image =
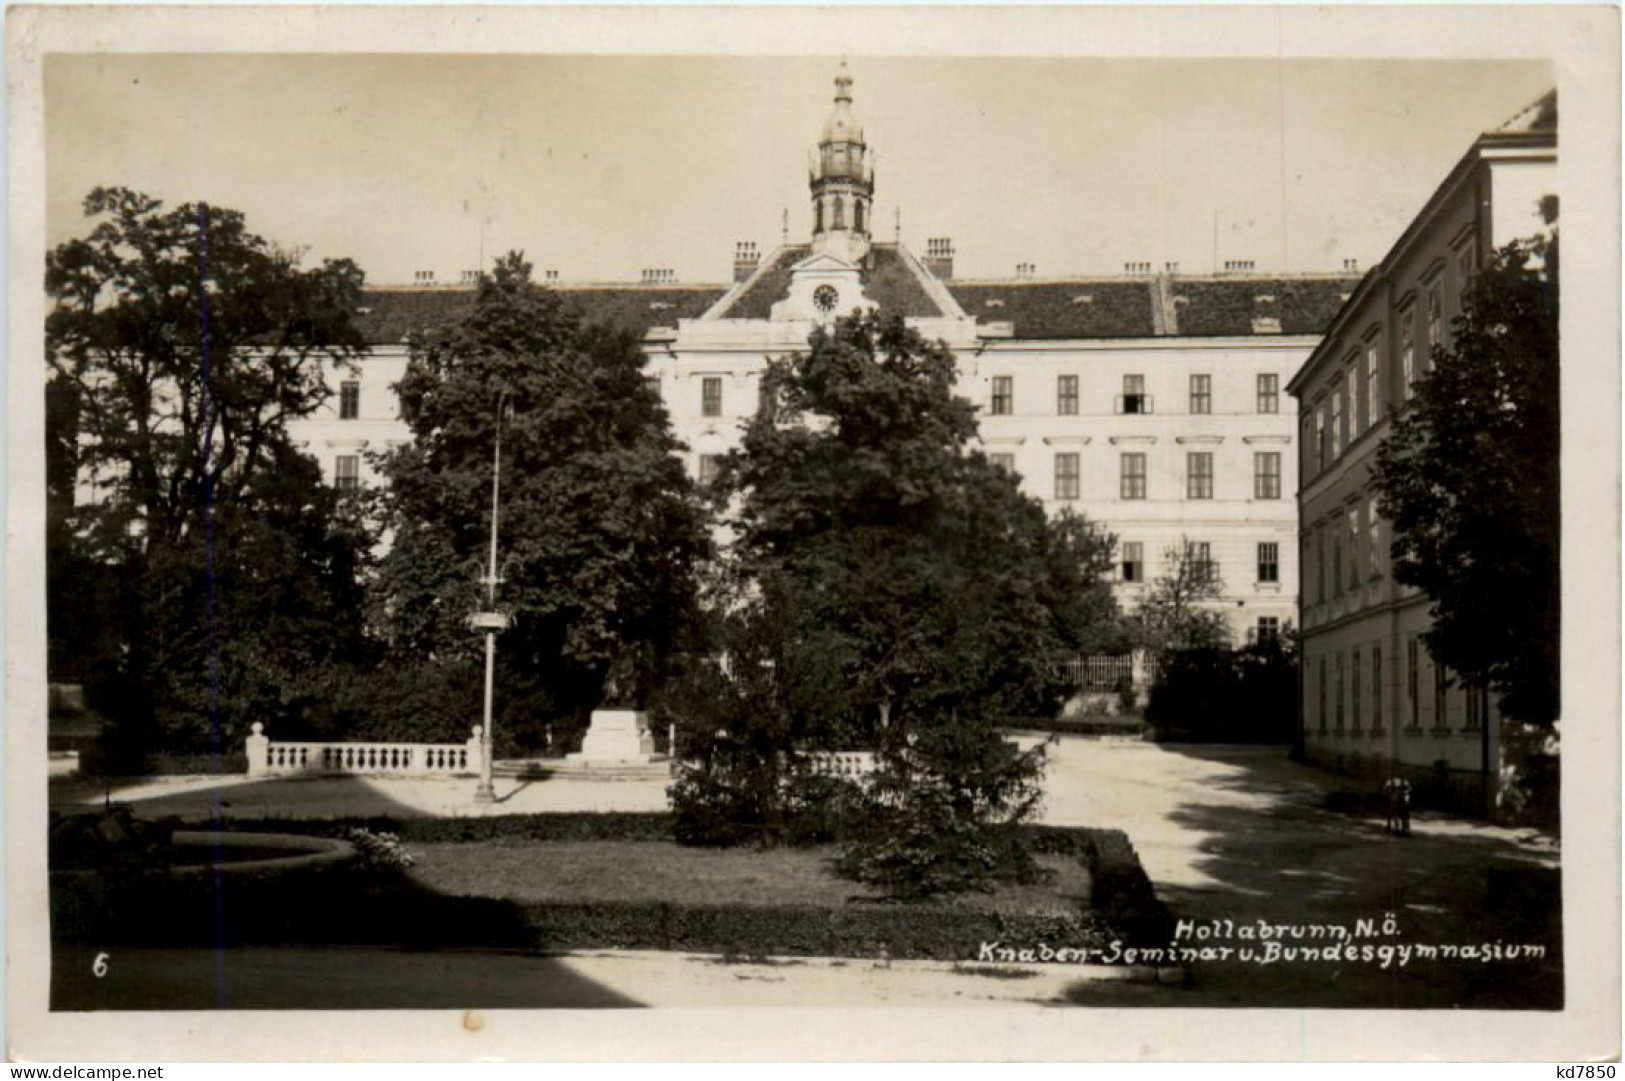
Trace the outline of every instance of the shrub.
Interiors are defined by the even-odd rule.
[[[891,812],[877,816],[874,829],[847,849],[839,863],[840,872],[864,883],[881,887],[898,900],[916,900],[939,894],[977,890],[990,893],[998,859],[975,822],[955,813],[950,793],[941,784],[922,784],[915,787]]]
[[[702,765],[681,767],[677,779],[667,790],[674,816],[673,833],[680,844],[708,847],[727,847],[763,839],[768,832],[768,811],[749,789],[737,783],[724,772]]]
[[[787,777],[783,786],[785,817],[783,829],[784,840],[793,845],[807,845],[842,841],[865,832],[870,809],[861,784],[847,778],[810,773],[804,770],[793,770]]]
[[[356,827],[348,830],[343,836],[355,847],[358,857],[355,868],[364,871],[398,871],[410,868],[415,861],[411,854],[403,847],[398,836],[391,832],[376,833],[364,828]]]

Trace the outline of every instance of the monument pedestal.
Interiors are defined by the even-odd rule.
[[[589,729],[584,737],[581,752],[565,756],[568,762],[595,764],[649,763],[653,752],[653,738],[649,732],[646,713],[632,709],[605,708],[592,711]]]

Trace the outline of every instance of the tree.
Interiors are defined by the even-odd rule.
[[[474,305],[462,320],[411,340],[409,365],[399,388],[402,413],[414,440],[383,457],[381,468],[389,483],[381,510],[393,543],[380,568],[373,615],[394,656],[410,666],[432,664],[452,674],[471,665],[480,644],[465,620],[485,600],[480,585],[488,549],[494,444],[501,418],[500,606],[515,618],[497,650],[505,714],[497,736],[508,744],[539,739],[539,726],[556,717],[578,717],[601,703],[612,667],[627,670],[618,693],[641,702],[662,677],[676,642],[695,612],[695,565],[708,551],[705,515],[679,460],[659,394],[644,377],[645,355],[631,336],[580,323],[555,294],[532,283],[530,265],[513,252],[480,281]]]
[[[1553,237],[1514,243],[1492,256],[1466,291],[1451,345],[1433,349],[1431,370],[1414,384],[1412,401],[1397,413],[1374,466],[1382,515],[1392,523],[1393,574],[1397,582],[1419,588],[1429,597],[1432,626],[1422,637],[1431,655],[1469,684],[1493,688],[1506,715],[1534,725],[1550,725],[1558,716],[1560,466],[1557,244]]]
[[[67,241],[47,255],[46,288],[55,305],[47,317],[51,567],[48,584],[58,662],[88,678],[91,698],[113,714],[115,739],[130,756],[165,743],[182,750],[237,737],[253,718],[272,722],[297,707],[312,679],[361,641],[356,577],[367,543],[321,481],[318,469],[288,440],[287,423],[310,414],[328,394],[323,368],[348,363],[364,346],[350,319],[364,279],[353,262],[332,259],[311,270],[248,229],[242,213],[197,203],[166,210],[160,201],[125,188],[91,191],[83,208],[97,222],[87,237]]]
[[[716,497],[735,509],[721,641],[735,676],[720,672],[738,729],[728,727],[728,752],[752,765],[756,807],[768,817],[798,749],[877,748],[898,786],[896,808],[924,798],[968,830],[1018,821],[1033,809],[1040,757],[1015,755],[997,734],[1001,723],[1054,712],[1067,690],[1060,661],[1092,643],[1115,611],[1104,575],[1111,557],[1112,539],[1077,516],[1047,521],[1041,504],[1020,493],[1016,479],[970,447],[977,430],[974,406],[954,394],[954,357],[944,345],[928,343],[899,319],[860,316],[814,332],[807,351],[769,364],[764,405],[718,473]],[[709,716],[700,708],[687,718],[697,742],[707,743]]]
[[[1179,650],[1227,648],[1230,638],[1228,622],[1214,604],[1223,594],[1223,584],[1213,566],[1188,539],[1183,538],[1164,552],[1163,572],[1152,583],[1147,595],[1131,616],[1137,643],[1157,660]]]

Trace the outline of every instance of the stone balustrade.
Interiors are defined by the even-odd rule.
[[[447,744],[274,741],[264,735],[264,726],[256,721],[246,742],[249,777],[272,777],[331,775],[359,775],[412,777],[473,775],[480,772],[482,726],[474,726],[469,741]]]
[[[817,752],[810,755],[813,772],[820,775],[842,777],[856,780],[865,778],[875,772],[878,767],[875,753],[871,751],[854,751],[850,752]]]

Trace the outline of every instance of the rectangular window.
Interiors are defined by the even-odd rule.
[[[1128,452],[1120,455],[1120,498],[1124,500],[1143,500],[1147,498],[1146,455],[1142,452]]]
[[[1324,405],[1317,405],[1315,416],[1315,432],[1316,466],[1317,470],[1324,470],[1328,463],[1326,421],[1326,414]]]
[[[757,408],[758,414],[774,415],[776,408],[776,392],[772,383],[766,376],[758,378],[757,386]],[[658,390],[658,381],[656,386]]]
[[[1364,414],[1359,408],[1358,391],[1358,362],[1352,363],[1346,372],[1346,386],[1345,393],[1348,404],[1348,442],[1352,444],[1357,435],[1365,429],[1366,425]]]
[[[1372,705],[1370,730],[1374,735],[1383,732],[1382,713],[1382,655],[1381,646],[1374,644],[1371,650],[1371,693]]]
[[[1427,366],[1431,368],[1433,349],[1443,344],[1443,333],[1442,318],[1443,312],[1441,284],[1437,282],[1429,288],[1427,296],[1427,320],[1426,329],[1429,354],[1426,360]]]
[[[1144,581],[1143,542],[1124,542],[1121,547],[1121,571],[1122,581],[1129,583],[1139,583]]]
[[[703,485],[711,483],[717,475],[720,465],[720,455],[702,454],[699,458],[698,481]]]
[[[359,382],[354,380],[341,383],[340,392],[339,415],[341,420],[357,419],[359,415],[359,401],[360,387]]]
[[[1407,727],[1414,730],[1420,728],[1419,698],[1419,644],[1416,636],[1410,636],[1406,643],[1406,682],[1408,717]]]
[[[1326,552],[1326,529],[1317,526],[1315,530],[1316,562],[1316,602],[1322,602],[1328,599],[1326,576],[1327,563]]]
[[[1367,528],[1368,532],[1367,547],[1368,572],[1373,578],[1380,575],[1380,526],[1377,500],[1373,498],[1367,502]]]
[[[342,492],[356,491],[360,485],[359,463],[360,459],[358,455],[340,455],[335,458],[335,487]]]
[[[1469,240],[1457,254],[1459,295],[1464,309],[1466,296],[1470,289],[1476,270],[1476,245]]]
[[[1189,542],[1187,550],[1192,578],[1199,582],[1211,582],[1217,580],[1217,567],[1212,558],[1210,542]]]
[[[707,376],[702,378],[702,415],[706,417],[719,417],[722,412],[722,378],[717,376]]]
[[[1120,412],[1127,414],[1150,413],[1150,399],[1146,393],[1143,375],[1124,375],[1123,380],[1123,389]]]
[[[1080,478],[1080,455],[1076,452],[1063,452],[1055,454],[1055,499],[1060,500],[1075,500],[1079,498]]]
[[[1448,672],[1444,666],[1433,659],[1432,663],[1433,679],[1434,713],[1433,726],[1435,730],[1448,730],[1448,690],[1450,682]]]
[[[1327,668],[1326,658],[1323,654],[1319,659],[1318,664],[1317,697],[1317,715],[1319,731],[1323,734],[1328,730],[1328,715],[1326,705]]]
[[[1357,554],[1360,536],[1359,521],[1359,511],[1357,507],[1347,510],[1348,546],[1348,587],[1352,590],[1358,587],[1360,580],[1360,561]]]
[[[1367,388],[1366,393],[1366,425],[1375,424],[1381,415],[1381,403],[1380,372],[1378,342],[1374,339],[1366,344],[1365,356]]]
[[[1336,674],[1335,693],[1335,731],[1339,733],[1343,732],[1345,728],[1344,698],[1344,655],[1340,649],[1336,656],[1335,670]]]
[[[1399,313],[1400,331],[1400,354],[1402,373],[1402,399],[1408,401],[1413,395],[1412,387],[1416,379],[1415,343],[1414,338],[1414,309],[1406,308]]]
[[[1339,597],[1342,593],[1343,585],[1343,549],[1341,533],[1337,530],[1336,523],[1332,522],[1327,528],[1328,532],[1332,533],[1332,562],[1330,575],[1332,594]]]
[[[1281,498],[1281,452],[1255,452],[1255,499],[1264,500],[1275,500]]]
[[[1078,415],[1078,375],[1059,375],[1057,379],[1057,415]]]
[[[1482,731],[1488,717],[1488,690],[1483,684],[1465,686],[1465,715],[1463,729],[1469,731]]]
[[[1014,473],[1014,454],[1007,452],[987,454],[990,464],[1008,473]]]
[[[1278,412],[1279,406],[1279,376],[1275,373],[1260,373],[1257,377],[1257,412],[1264,414],[1273,414]]]
[[[1261,583],[1277,583],[1279,579],[1279,545],[1275,542],[1260,542],[1257,546],[1257,581]]]
[[[1350,713],[1350,729],[1352,734],[1359,734],[1362,728],[1362,663],[1361,651],[1355,647],[1351,652],[1350,687],[1351,694]]]
[[[1011,415],[1013,408],[1013,376],[995,376],[992,380],[992,391],[990,412],[994,415]]]
[[[1187,499],[1211,499],[1213,495],[1213,457],[1211,452],[1188,452],[1187,457]]]
[[[1260,616],[1257,621],[1254,633],[1254,639],[1257,644],[1262,645],[1272,644],[1279,640],[1280,632],[1280,617],[1268,616]]]
[[[1333,389],[1331,396],[1330,438],[1331,444],[1330,458],[1334,461],[1341,455],[1343,444],[1343,394],[1340,387]]]
[[[1207,374],[1192,374],[1190,378],[1190,414],[1209,414],[1211,410],[1211,376]]]

